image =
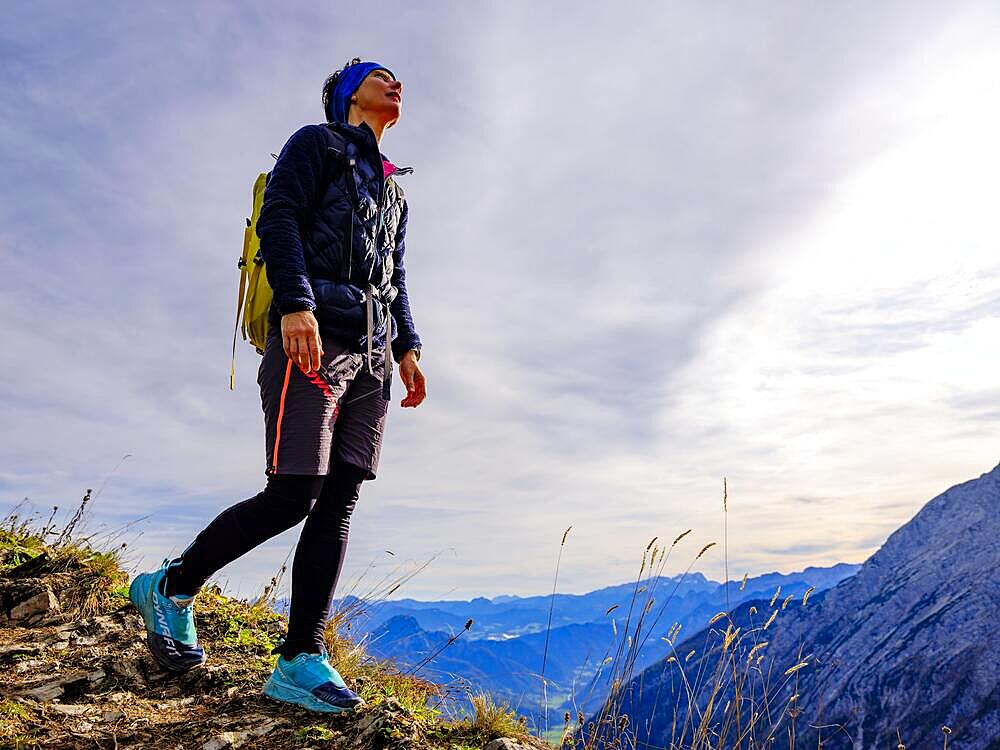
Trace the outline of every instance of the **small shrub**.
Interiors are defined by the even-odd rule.
[[[499,737],[527,737],[528,732],[523,722],[510,707],[507,702],[495,702],[489,694],[484,692],[479,692],[470,696],[470,700],[475,711],[475,715],[471,721],[471,727],[483,737],[485,742]]]
[[[309,725],[295,729],[295,735],[297,740],[303,743],[314,741],[327,741],[332,740],[335,736],[333,732],[327,727],[320,725]]]
[[[31,744],[37,730],[37,722],[32,711],[26,706],[11,698],[4,698],[0,703],[0,744],[5,747],[15,747],[24,744]]]

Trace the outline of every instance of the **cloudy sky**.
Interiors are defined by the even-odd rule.
[[[377,481],[366,483],[355,516],[341,593],[433,560],[398,593],[424,599],[549,591],[561,534],[572,524],[562,559],[560,591],[583,592],[634,577],[646,543],[691,529],[666,571],[681,571],[706,542],[723,539],[722,484],[728,479],[729,571],[735,576],[864,559],[936,493],[994,468],[1000,458],[1000,140],[1000,11],[994,2],[772,3],[283,3],[25,3],[6,9],[0,36],[0,310],[4,325],[0,396],[0,498],[7,508],[27,496],[37,513],[70,508],[88,487],[99,490],[87,527],[129,544],[128,564],[138,571],[177,553],[224,507],[257,493],[264,484],[263,430],[253,349],[240,342],[235,393],[227,389],[238,258],[253,179],[296,128],[321,119],[320,90],[324,77],[355,55],[388,64],[403,82],[404,115],[382,140],[383,152],[415,172],[402,178],[409,199],[408,280],[430,395],[418,409],[401,409],[398,379]],[[297,526],[220,571],[217,578],[236,594],[258,592],[296,543]],[[695,568],[721,579],[721,544]]]

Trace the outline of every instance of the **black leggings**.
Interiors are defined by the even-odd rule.
[[[289,659],[302,652],[317,653],[325,651],[324,632],[332,598],[345,558],[349,529],[349,520],[368,470],[336,460],[328,476],[270,474],[264,490],[257,495],[227,508],[212,521],[180,555],[180,567],[171,567],[165,586],[166,595],[193,595],[218,570],[268,539],[306,520],[297,545],[292,568],[292,590],[287,638],[277,651]]]

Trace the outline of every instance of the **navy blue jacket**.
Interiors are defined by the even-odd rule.
[[[397,363],[408,349],[420,349],[422,343],[413,325],[405,279],[404,254],[408,209],[405,197],[394,177],[413,170],[394,166],[380,153],[374,133],[367,123],[356,126],[343,123],[303,126],[292,135],[282,149],[269,176],[256,229],[267,274],[274,295],[269,315],[269,326],[279,328],[282,314],[310,309],[316,315],[321,333],[356,352],[364,351],[367,338],[366,298],[370,295],[374,304],[373,346],[384,346],[388,324],[383,308],[387,302],[395,328],[390,335],[392,355]]]

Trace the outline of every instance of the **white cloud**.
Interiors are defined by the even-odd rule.
[[[318,6],[201,8],[193,19],[174,10],[122,7],[100,19],[65,6],[17,13],[3,39],[1,134],[13,153],[2,172],[0,313],[7,324],[0,416],[8,427],[0,483],[10,496],[63,505],[103,480],[125,452],[133,454],[108,482],[94,513],[109,524],[152,513],[135,545],[136,566],[179,551],[219,510],[258,491],[265,477],[255,355],[240,341],[237,392],[226,389],[238,250],[252,179],[295,128],[319,115],[319,84],[353,54],[382,54],[404,82],[404,118],[382,143],[395,162],[416,167],[404,184],[412,207],[407,262],[414,317],[424,339],[430,399],[418,409],[391,412],[379,479],[365,487],[354,518],[347,580],[376,560],[378,569],[447,551],[406,587],[409,595],[537,593],[548,587],[562,531],[573,523],[560,577],[567,591],[587,590],[631,576],[649,539],[696,527],[678,569],[721,531],[721,476],[730,477],[730,566],[758,571],[861,558],[933,493],[993,466],[997,268],[991,257],[1000,233],[989,202],[997,165],[996,11],[972,2],[946,11],[900,3],[844,3],[826,10],[801,5],[631,8],[439,5],[433,10],[386,3],[345,17]],[[298,532],[292,529],[224,570],[233,584],[253,592],[276,570]],[[49,44],[68,27],[78,30],[64,45]],[[708,556],[705,571],[720,576],[721,560]]]

